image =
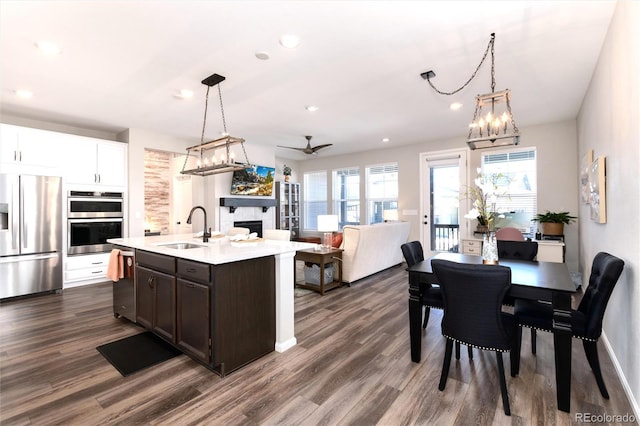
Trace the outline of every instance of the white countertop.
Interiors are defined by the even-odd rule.
[[[208,243],[202,243],[202,237],[195,237],[191,234],[166,235],[128,238],[108,239],[109,243],[185,259],[212,264],[221,264],[262,257],[294,252],[298,250],[312,248],[317,245],[312,243],[262,239],[258,241],[244,242],[231,242],[228,237],[216,238],[210,238]],[[185,249],[176,249],[161,246],[168,243],[189,243],[201,245],[204,247]]]

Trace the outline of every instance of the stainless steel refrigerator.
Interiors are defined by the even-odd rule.
[[[62,289],[62,215],[63,201],[60,177],[0,174],[0,299]]]

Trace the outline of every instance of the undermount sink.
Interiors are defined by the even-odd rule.
[[[205,245],[202,245],[185,242],[180,242],[178,243],[172,243],[158,244],[158,246],[166,248],[177,249],[181,250],[182,249],[190,249],[206,247]]]

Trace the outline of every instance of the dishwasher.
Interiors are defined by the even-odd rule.
[[[113,311],[116,318],[123,317],[135,323],[136,321],[136,293],[135,270],[135,251],[127,247],[115,246],[114,244],[113,249],[119,249],[123,259],[124,269],[123,273],[124,277],[113,283]]]

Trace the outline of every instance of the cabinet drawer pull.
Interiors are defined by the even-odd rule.
[[[195,273],[198,271],[194,268],[187,268],[187,272],[191,273]]]
[[[195,288],[195,285],[193,284],[186,284],[186,287],[191,288]]]
[[[101,271],[93,271],[90,273],[95,274],[100,274],[103,272]]]
[[[92,265],[99,265],[104,263],[103,261],[100,261],[96,262],[92,262]]]

